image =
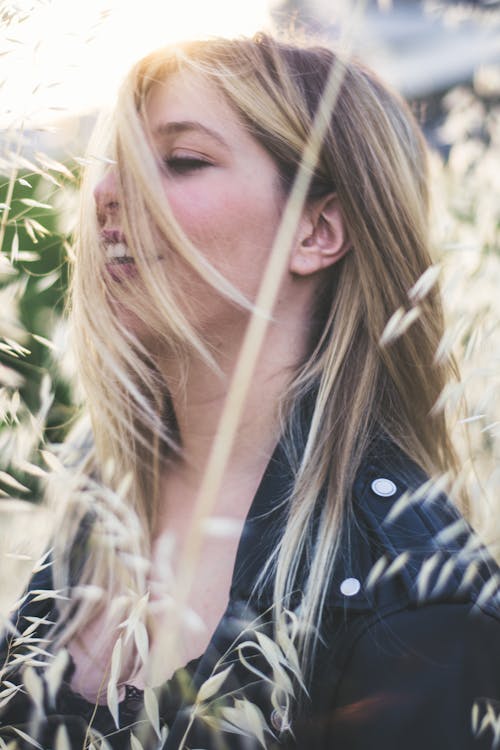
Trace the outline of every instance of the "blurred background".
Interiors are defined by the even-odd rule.
[[[40,0],[36,2],[0,2],[0,423],[0,616],[6,612],[24,585],[32,567],[45,548],[52,532],[50,516],[42,503],[44,477],[54,462],[50,446],[62,441],[78,410],[79,396],[74,387],[74,373],[64,313],[68,261],[76,213],[79,176],[82,166],[95,155],[86,153],[86,146],[97,112],[111,105],[120,78],[135,59],[156,46],[192,36],[250,34],[260,29],[305,30],[324,43],[347,48],[367,62],[408,99],[423,128],[432,151],[433,228],[436,263],[440,263],[448,325],[442,351],[454,351],[461,364],[463,379],[442,396],[451,411],[465,394],[468,412],[454,423],[454,436],[464,456],[464,477],[471,495],[471,520],[498,554],[500,535],[500,240],[500,2],[423,2],[419,0],[368,0],[363,3],[328,0],[251,0],[202,0],[121,2],[117,0]]]

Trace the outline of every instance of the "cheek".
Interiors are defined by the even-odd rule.
[[[188,189],[181,191],[176,191],[167,195],[172,212],[186,234],[201,251],[214,243],[228,232],[231,226],[231,217],[240,213],[242,209],[242,202],[232,197],[215,190],[205,190]]]
[[[255,191],[255,184],[236,187],[231,190],[220,188],[215,181],[203,189],[191,188],[168,192],[167,197],[174,215],[187,235],[205,256],[219,267],[224,266],[229,271],[232,261],[243,261],[243,256],[247,256],[249,263],[254,265],[258,258],[267,256],[274,240],[281,216],[281,209],[274,190],[266,189]]]

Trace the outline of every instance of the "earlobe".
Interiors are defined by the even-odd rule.
[[[297,243],[290,260],[290,271],[299,275],[309,275],[333,265],[347,253],[350,247],[345,224],[336,194],[331,194],[307,207],[303,218],[301,235],[297,239]]]
[[[316,253],[304,252],[297,251],[293,255],[290,262],[290,272],[303,276],[308,276],[321,269],[321,265],[317,263],[319,259]]]

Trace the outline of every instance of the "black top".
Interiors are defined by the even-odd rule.
[[[130,728],[134,727],[136,731],[144,717],[144,692],[131,684],[124,684],[125,695],[119,704],[119,731],[107,705],[98,705],[89,701],[70,687],[71,678],[74,671],[74,664],[70,656],[69,667],[61,684],[54,709],[52,721],[60,720],[64,717],[75,716],[107,738],[112,747],[121,748],[129,739]],[[158,704],[159,728],[164,729],[172,725],[185,697],[184,689],[185,681],[191,679],[200,661],[199,657],[189,662],[185,667],[179,668],[160,690],[155,691]],[[45,710],[46,716],[53,712],[48,705]]]
[[[49,701],[49,683],[43,671],[39,673],[44,694],[43,703],[44,726],[37,729],[36,738],[46,747],[52,747],[58,729],[62,724],[67,731],[71,747],[81,748],[86,734],[89,728],[105,738],[112,748],[130,747],[130,732],[140,735],[141,727],[150,725],[145,709],[144,692],[131,684],[124,684],[124,698],[119,702],[118,721],[118,729],[107,705],[91,702],[72,689],[70,683],[75,668],[72,658],[68,655],[68,665],[59,686],[54,702]],[[176,716],[187,696],[187,688],[200,661],[199,657],[190,661],[187,665],[176,670],[171,678],[154,691],[158,708],[158,728],[165,733],[173,723]],[[4,739],[13,736],[20,737],[11,726],[32,736],[33,720],[36,714],[31,698],[22,690],[15,694],[0,713],[0,736]]]
[[[170,680],[156,695],[169,732],[160,742],[153,732],[142,742],[144,749],[162,745],[164,750],[187,748],[246,750],[258,747],[356,750],[491,749],[500,713],[500,572],[494,561],[445,495],[424,495],[409,502],[404,498],[426,480],[425,474],[396,447],[385,442],[365,460],[354,484],[348,555],[338,560],[327,590],[317,649],[303,690],[294,675],[293,655],[282,641],[278,646],[265,638],[273,635],[271,624],[272,584],[255,594],[252,587],[257,574],[276,545],[285,520],[285,499],[294,478],[282,446],[278,445],[251,506],[238,547],[228,606],[203,656],[188,669],[192,679],[190,694],[184,699]],[[58,721],[71,725],[71,747],[80,747],[88,703],[80,703],[65,687],[59,693],[57,706],[66,713],[40,724],[39,737],[43,747],[52,747]],[[21,631],[28,621],[22,618],[56,616],[53,601],[29,595],[18,614]],[[32,582],[31,589],[51,589],[50,568],[39,572]],[[114,748],[130,748],[128,730],[109,735],[104,731]],[[142,697],[129,692],[121,714],[130,710],[132,724],[138,718],[131,705]],[[14,699],[0,722],[0,738],[11,736],[5,727]],[[205,681],[231,667],[218,686]],[[25,696],[25,707],[34,703]],[[284,690],[276,690],[277,678]],[[64,704],[64,690],[70,702]]]

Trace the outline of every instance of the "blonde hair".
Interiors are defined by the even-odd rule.
[[[180,362],[194,352],[216,369],[212,353],[175,302],[184,292],[174,274],[161,279],[147,263],[148,250],[160,237],[178,268],[193,268],[203,279],[236,304],[251,311],[252,305],[215,270],[183,233],[163,199],[158,168],[145,132],[144,107],[153,85],[179,70],[191,71],[219,89],[252,134],[275,159],[284,193],[291,189],[331,67],[342,66],[342,80],[310,184],[309,197],[336,192],[353,249],[333,268],[324,274],[313,317],[316,323],[308,354],[291,379],[282,404],[285,441],[296,477],[288,502],[288,521],[272,559],[266,562],[261,579],[274,577],[275,619],[291,602],[304,552],[310,557],[309,575],[302,590],[304,606],[300,610],[305,633],[315,633],[333,565],[346,540],[354,478],[371,444],[384,433],[429,475],[457,470],[444,413],[432,409],[455,367],[451,361],[435,362],[435,353],[444,330],[439,290],[435,285],[419,303],[418,315],[405,332],[386,346],[379,343],[388,320],[399,308],[410,309],[409,291],[430,265],[426,152],[422,134],[406,104],[358,62],[338,56],[329,49],[283,42],[262,34],[252,39],[216,40],[188,43],[153,53],[133,67],[120,92],[107,147],[116,167],[123,228],[146,292],[139,300],[133,284],[102,282],[104,261],[90,188],[95,179],[90,172],[83,190],[82,213],[71,295],[71,312],[76,353],[92,425],[93,442],[76,481],[75,499],[87,496],[90,482],[105,504],[106,486],[119,498],[126,497],[139,529],[131,542],[134,554],[147,560],[157,512],[159,467],[168,456],[180,449],[167,383],[162,379],[146,346],[120,322],[114,306],[125,293],[128,307]],[[115,572],[125,565],[121,539],[107,546],[89,545],[82,558],[77,580],[113,590],[124,585]],[[76,611],[70,602],[59,642],[67,642],[98,609],[82,602]],[[90,506],[66,504],[65,518],[75,534]],[[126,585],[140,591],[146,582],[140,567],[128,566]],[[306,636],[301,650],[306,670],[311,636]],[[59,568],[60,583],[69,582],[69,562]],[[312,411],[310,426],[303,426],[304,407]],[[91,536],[100,527],[93,522]]]

